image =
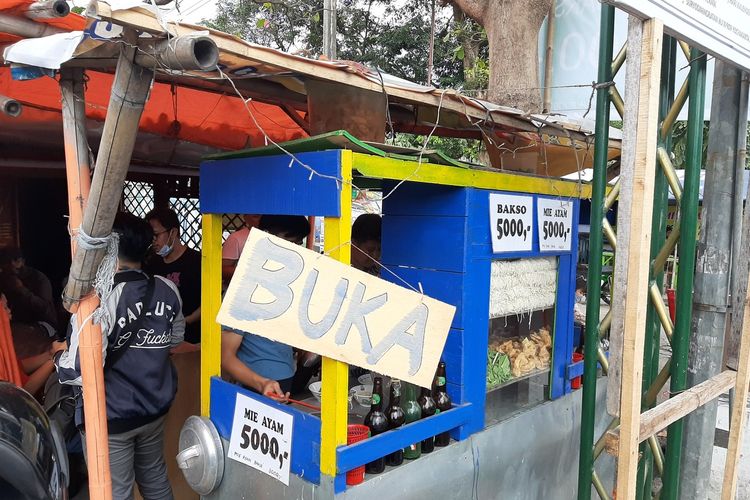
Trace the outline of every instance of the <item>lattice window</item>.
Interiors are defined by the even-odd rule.
[[[165,179],[160,177],[155,181],[160,186],[166,186],[166,191],[170,194],[169,205],[176,213],[180,222],[183,242],[190,247],[200,251],[202,240],[201,230],[202,226],[199,200],[197,196],[197,178],[184,178]],[[150,182],[127,180],[123,189],[122,209],[139,217],[145,217],[147,213],[153,209],[155,205],[154,182]],[[229,234],[243,227],[244,223],[243,214],[224,214],[222,223],[223,227],[222,240],[225,241]]]
[[[152,183],[126,180],[124,186],[122,203],[124,210],[136,216],[143,218],[150,211],[154,208],[154,188]]]
[[[169,201],[171,207],[177,214],[180,221],[182,239],[185,244],[191,248],[200,251],[202,238],[201,231],[201,216],[198,198],[177,198],[171,197]]]
[[[226,241],[227,237],[233,232],[243,227],[244,223],[243,214],[224,214],[222,222],[223,229],[222,233],[222,237],[223,241]]]

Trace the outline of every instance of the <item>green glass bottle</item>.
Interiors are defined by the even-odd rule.
[[[421,409],[417,402],[417,388],[413,384],[402,382],[402,395],[400,404],[404,412],[404,426],[421,418]],[[415,459],[420,457],[421,453],[421,442],[416,442],[404,448],[404,458],[409,459]]]
[[[397,429],[403,425],[405,421],[405,416],[403,410],[400,406],[401,388],[401,381],[394,379],[391,381],[390,394],[390,400],[386,415],[388,419],[389,426],[389,430]],[[404,459],[403,450],[399,449],[386,457],[386,464],[390,466],[397,466],[402,464]]]

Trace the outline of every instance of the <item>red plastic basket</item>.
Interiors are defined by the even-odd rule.
[[[364,425],[350,424],[348,427],[347,444],[350,445],[364,440],[369,437],[369,428]],[[364,465],[351,470],[346,473],[346,481],[347,485],[356,485],[363,482],[365,473],[365,467]]]
[[[580,376],[573,378],[571,381],[571,388],[575,390],[580,388],[581,386],[581,376]],[[584,357],[582,354],[578,353],[573,353],[573,354],[572,358],[574,363],[576,362],[583,361]]]

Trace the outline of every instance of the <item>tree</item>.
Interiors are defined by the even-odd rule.
[[[516,107],[525,111],[538,112],[542,110],[542,102],[539,82],[538,39],[539,30],[551,7],[552,0],[449,0],[486,29],[489,46],[489,72],[488,99],[493,102]]]
[[[406,5],[395,6],[387,0],[345,0],[339,3],[337,22],[338,59],[355,61],[414,82],[425,82],[427,54],[429,42],[429,0],[408,0]],[[219,0],[217,17],[206,23],[209,27],[230,33],[252,42],[290,52],[299,52],[310,57],[318,57],[322,51],[322,0],[288,0],[260,3],[250,0]],[[434,82],[441,86],[459,86],[464,80],[461,59],[454,57],[455,48],[460,45],[451,19],[439,20],[436,32]]]
[[[220,0],[217,5],[217,14],[215,18],[205,23],[208,27],[233,34],[248,41],[288,52],[301,49],[306,49],[319,54],[322,49],[322,0],[293,0],[281,3],[273,2],[260,3],[250,0]]]

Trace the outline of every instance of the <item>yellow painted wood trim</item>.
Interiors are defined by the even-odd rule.
[[[469,187],[516,192],[534,193],[550,195],[583,198],[590,198],[592,190],[590,185],[568,180],[553,179],[504,171],[492,171],[462,168],[426,163],[420,166],[418,162],[401,160],[352,152],[353,168],[363,176],[382,179],[401,180],[405,179],[416,182],[462,187]]]
[[[321,436],[321,472],[329,476],[336,476],[336,448],[347,443],[348,397],[348,364],[328,358],[323,358],[322,373],[321,417],[322,421]],[[351,207],[352,151],[342,151],[341,175],[344,180],[340,194],[340,208],[341,214],[339,218],[325,217],[324,222],[325,236],[324,249],[333,258],[345,264],[350,265],[351,248],[349,244],[351,236]]]
[[[218,313],[221,301],[221,288],[222,214],[202,214],[202,222],[201,311],[201,415],[208,417],[210,406],[210,385],[211,377],[221,375],[221,327],[215,320]]]

